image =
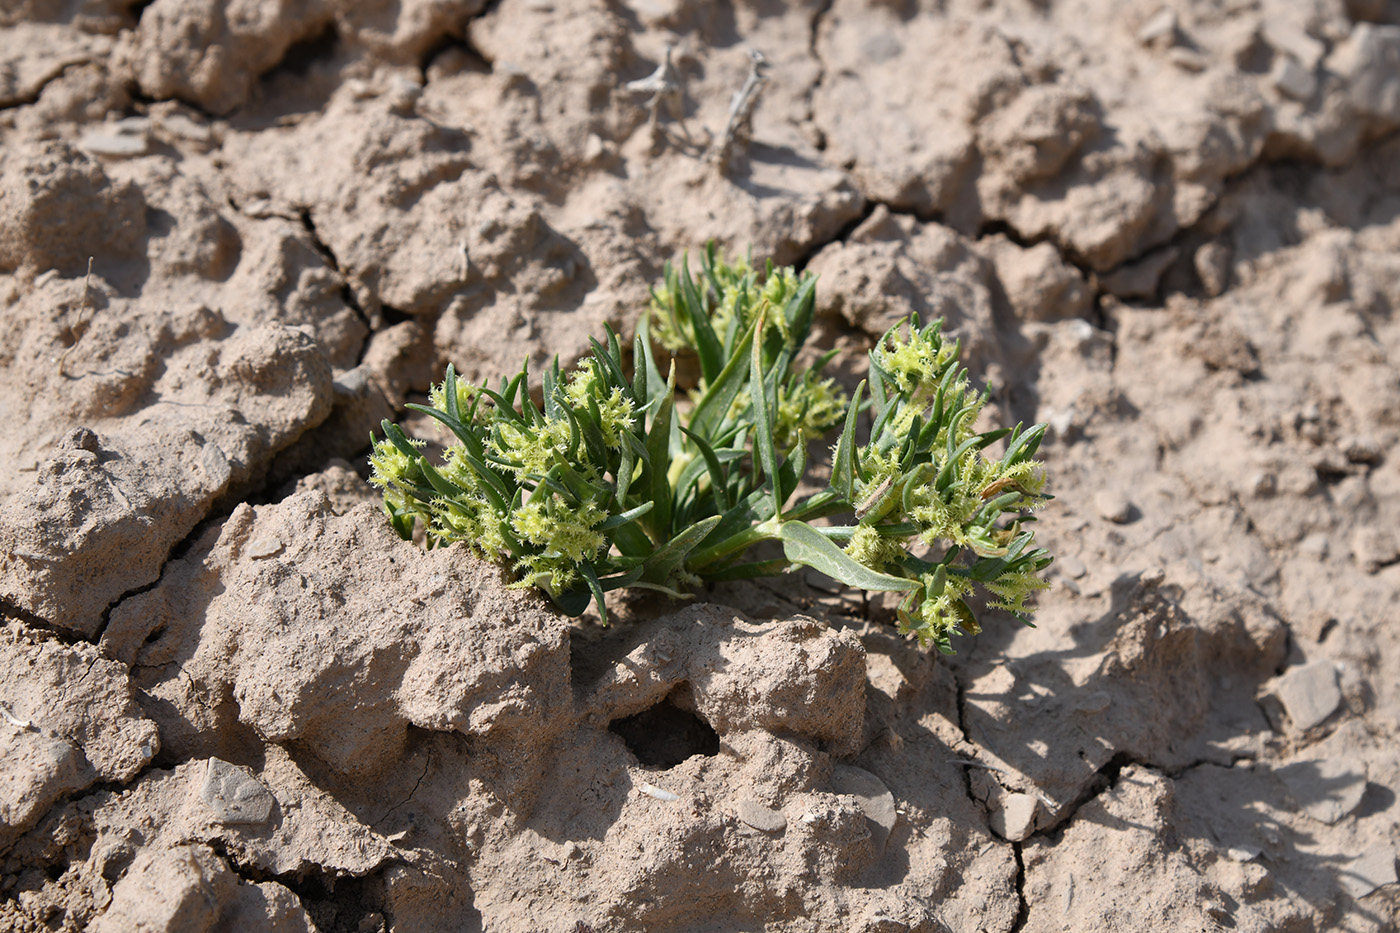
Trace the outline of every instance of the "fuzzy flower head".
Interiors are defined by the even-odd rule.
[[[405,485],[417,486],[425,484],[425,479],[417,465],[417,458],[411,457],[388,439],[373,440],[370,459],[372,469],[369,482],[380,489],[388,489]],[[410,443],[418,447],[424,446],[424,441],[410,439]]]
[[[465,381],[455,380],[457,409],[464,414],[471,409],[473,398],[473,387]],[[448,409],[446,391],[447,387],[445,382],[431,385],[429,393],[431,407],[446,413]],[[482,413],[479,409],[474,419],[479,423],[484,421]]]
[[[524,572],[521,582],[527,585],[543,585],[555,592],[567,589],[577,582],[579,564],[597,558],[606,545],[605,536],[595,528],[608,516],[593,501],[586,501],[574,507],[556,494],[533,498],[512,512],[510,522],[513,531],[522,542],[535,546],[517,562],[517,569]]]
[[[578,370],[570,378],[565,395],[570,404],[580,409],[589,410],[590,402],[597,407],[600,416],[599,425],[605,441],[610,446],[618,446],[622,441],[623,432],[632,430],[634,422],[634,406],[632,400],[624,394],[621,388],[606,389],[591,368]],[[564,426],[567,437],[567,421]]]
[[[886,334],[874,351],[874,360],[891,377],[899,392],[911,398],[918,396],[921,388],[936,386],[949,366],[956,362],[960,348],[957,342],[947,343],[941,337],[941,320],[920,330],[910,326],[908,339],[898,339],[897,328]]]

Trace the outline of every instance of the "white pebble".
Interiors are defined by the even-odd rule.
[[[265,559],[276,555],[283,550],[283,544],[277,538],[261,538],[251,543],[247,550],[248,556],[253,559]]]
[[[644,782],[638,787],[642,793],[659,800],[670,802],[679,800],[678,795],[649,783]]]

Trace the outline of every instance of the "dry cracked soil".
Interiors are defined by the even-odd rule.
[[[0,929],[19,931],[522,931],[1395,931],[1400,913],[1400,456],[1400,2],[1380,0],[3,0],[0,24]],[[458,548],[427,552],[391,534],[364,479],[368,432],[424,392],[448,361],[474,380],[555,355],[575,361],[605,323],[630,333],[665,259],[711,239],[819,273],[818,333],[853,386],[871,341],[902,315],[944,316],[1003,420],[1049,423],[1043,454],[1055,498],[1038,527],[1057,557],[1033,629],[998,616],[945,660],[897,636],[888,604],[809,573],[709,589],[691,603],[619,602],[613,627],[564,618]],[[753,73],[762,86],[730,139],[731,102]]]

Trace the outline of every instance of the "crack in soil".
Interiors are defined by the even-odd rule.
[[[241,861],[222,838],[195,840],[211,848],[243,882],[250,884],[277,883],[291,891],[319,929],[328,933],[350,933],[355,930],[384,928],[364,925],[364,921],[382,909],[371,881],[378,880],[389,867],[396,864],[407,864],[401,859],[389,859],[362,877],[339,872],[311,863],[303,863],[297,870],[276,874]]]
[[[958,670],[951,671],[956,687],[957,725],[963,737],[963,741],[971,748],[977,748],[971,739],[967,724],[967,686]],[[972,803],[985,812],[983,802],[977,799],[973,792],[971,773],[972,768],[981,764],[969,759],[967,763],[962,766],[962,773],[965,792]]]
[[[368,288],[354,276],[345,269],[330,246],[320,235],[309,208],[302,206],[296,212],[302,226],[312,241],[313,248],[344,280],[341,290],[341,297],[366,327],[369,331],[357,357],[362,359],[370,341],[372,334],[385,328],[384,314],[366,308],[356,295],[354,285],[358,284],[369,293]]]
[[[1016,869],[1015,889],[1018,902],[1017,915],[1011,928],[1012,933],[1023,930],[1029,918],[1029,904],[1025,891],[1026,871],[1023,852],[1023,843],[1015,842],[1010,844],[1014,854]]]
[[[372,829],[377,827],[400,809],[411,801],[419,789],[431,766],[432,756],[432,751],[430,746],[426,754],[423,769],[412,788],[403,800],[395,804],[381,816],[370,823]]]
[[[0,103],[0,112],[18,109],[35,104],[49,86],[63,77],[71,69],[100,60],[101,56],[96,55],[89,57],[69,61],[60,66],[50,75],[40,80],[39,86],[29,94],[14,98],[8,102]]]
[[[818,51],[819,34],[823,22],[834,6],[835,0],[824,0],[812,16],[809,37],[808,49],[818,67],[818,74],[808,88],[805,97],[807,108],[806,122],[811,126],[816,138],[816,147],[820,152],[826,149],[826,134],[816,123],[813,112],[813,103],[816,95],[823,85],[827,72],[827,66]]]
[[[7,619],[12,619],[65,645],[87,644],[86,640],[68,630],[64,629],[28,610],[21,607],[11,599],[0,597],[0,614]]]

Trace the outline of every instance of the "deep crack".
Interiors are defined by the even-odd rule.
[[[1029,903],[1025,891],[1026,873],[1023,850],[1023,843],[1016,842],[1011,844],[1014,855],[1017,872],[1015,882],[1015,887],[1018,903],[1017,915],[1011,929],[1012,933],[1016,933],[1024,928],[1029,918]]]

